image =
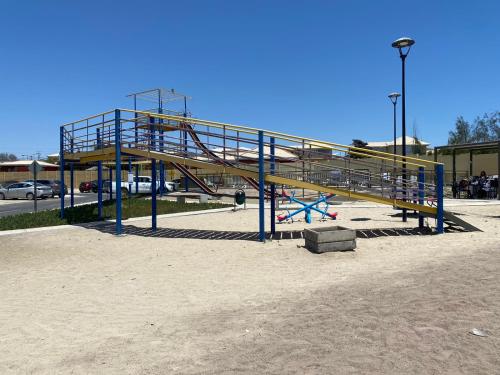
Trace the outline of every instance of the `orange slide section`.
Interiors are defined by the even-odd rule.
[[[206,193],[212,195],[217,195],[217,193],[210,188],[206,183],[197,177],[197,176],[190,172],[188,168],[181,164],[173,162],[171,162],[174,167],[183,174],[190,179],[199,187]]]
[[[199,148],[208,156],[218,163],[227,166],[233,167],[233,164],[223,159],[219,156],[213,152],[201,141],[191,125],[187,123],[183,123],[195,144]],[[258,182],[254,179],[250,177],[246,177],[242,176],[242,177],[253,189],[259,190],[259,186]],[[267,188],[264,193],[268,196],[271,195]],[[280,196],[279,193],[276,193],[277,196]]]

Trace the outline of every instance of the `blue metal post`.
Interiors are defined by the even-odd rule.
[[[102,161],[100,160],[99,159],[97,167],[98,175],[98,215],[99,219],[102,219],[103,215],[102,214],[102,167]],[[98,149],[101,149],[102,145],[101,144],[100,134],[100,130],[101,129],[97,128],[97,145]]]
[[[72,161],[70,164],[70,207],[73,208],[74,206],[74,164]],[[74,151],[74,141],[72,137],[70,144],[71,146],[71,153],[75,152]]]
[[[444,185],[444,168],[443,164],[436,165],[437,187],[436,185],[437,193],[437,233],[441,234],[444,233],[444,191],[443,193]]]
[[[70,205],[73,209],[74,206],[74,162],[70,163]]]
[[[270,184],[271,207],[270,211],[271,229],[271,234],[274,235],[275,233],[275,219],[276,221],[275,214],[276,192],[276,188],[274,183]],[[270,141],[270,174],[273,175],[275,174],[275,138],[271,136]]]
[[[157,205],[156,182],[157,179],[156,174],[156,159],[151,159],[151,178],[152,182],[151,186],[152,202],[152,212],[151,210],[152,218],[152,230],[156,232],[157,226]],[[150,137],[151,141],[150,142],[151,146],[150,147],[150,151],[155,151],[156,144],[155,143],[155,131],[154,120],[152,117],[150,120]]]
[[[263,131],[259,131],[258,135],[259,163],[259,241],[265,242],[265,197],[264,172],[265,174],[264,165],[264,144]]]
[[[184,130],[184,158],[187,158],[188,147],[187,146],[187,130]],[[184,178],[185,188],[185,192],[188,192],[189,190],[189,181],[190,181],[189,177],[185,176]],[[187,118],[187,98],[188,97],[184,96],[184,112],[183,117]],[[207,147],[210,147],[208,144]]]
[[[187,132],[188,131],[184,130],[184,158],[187,158],[187,154],[188,150],[187,145]],[[184,178],[185,186],[185,192],[188,192],[189,190],[189,181],[190,181],[189,177],[185,176]]]
[[[128,162],[128,174],[130,175],[132,172],[132,161],[131,157],[129,157]],[[129,182],[128,187],[128,199],[132,198],[131,197],[132,191],[132,184],[133,183]]]
[[[122,232],[122,205],[121,182],[121,127],[120,110],[116,109],[115,112],[115,150],[116,174],[115,178],[116,182],[115,184],[116,190],[116,235],[120,235]]]
[[[160,178],[159,176],[160,182],[159,188],[160,196],[162,197],[164,193],[165,187],[165,166],[164,162],[160,159],[159,166],[159,172]],[[159,133],[159,151],[163,153],[164,147],[164,131],[162,125],[164,120],[160,118],[159,121],[160,126]],[[162,109],[160,103],[159,113],[162,114]],[[160,102],[161,104],[161,99]]]
[[[151,163],[152,169],[152,186],[151,184],[152,192],[152,230],[156,232],[157,226],[157,204],[156,183],[157,176],[156,171],[156,160],[152,159]]]
[[[139,192],[139,167],[138,163],[135,167],[135,193],[138,194]]]
[[[65,165],[64,154],[64,128],[62,125],[60,128],[60,153],[59,157],[60,165],[60,215],[61,219],[64,218],[64,200],[65,196],[64,191],[65,193],[64,170]]]
[[[419,167],[418,176],[418,204],[422,206],[424,205],[425,191],[425,172],[424,167]],[[419,215],[419,228],[423,228],[424,226],[424,217],[423,215]]]
[[[136,164],[135,169],[135,193],[138,194],[139,190],[139,164]],[[135,125],[134,126],[135,144],[134,148],[138,148],[138,138],[137,117],[137,112],[134,112]],[[137,99],[135,93],[134,96],[134,111],[137,111]]]
[[[111,165],[109,167],[109,182],[110,180],[109,187],[109,200],[111,201],[113,199],[112,184],[113,177],[113,173]]]

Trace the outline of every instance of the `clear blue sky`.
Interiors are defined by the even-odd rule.
[[[290,1],[105,1],[27,0],[3,2],[0,17],[0,150],[20,155],[40,151],[44,154],[58,152],[58,125],[115,107],[131,107],[125,95],[130,92],[156,87],[172,87],[193,97],[189,106],[195,117],[241,124],[349,144],[352,139],[385,140],[392,138],[392,108],[386,94],[400,88],[400,59],[390,43],[400,36],[410,36],[417,41],[407,60],[407,121],[409,135],[416,122],[420,137],[434,144],[444,144],[457,116],[462,115],[469,119],[486,112],[500,109],[500,1],[394,1]]]

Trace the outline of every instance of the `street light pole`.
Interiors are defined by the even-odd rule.
[[[396,175],[397,170],[396,167],[396,156],[397,152],[396,135],[397,135],[396,126],[397,122],[396,117],[396,110],[397,100],[399,96],[401,96],[402,95],[396,92],[392,92],[388,96],[391,101],[393,105],[393,155],[394,153],[393,160],[393,174],[392,172],[393,186],[394,186],[393,191],[394,197],[396,197],[397,187],[396,189],[396,184],[397,180]]]
[[[388,96],[391,101],[393,109],[393,124],[394,138],[394,142],[392,152],[393,150],[394,157],[392,165],[392,172],[393,190],[392,192],[395,198],[397,194],[397,188],[396,184],[397,180],[396,157],[397,153],[396,142],[396,106],[398,102],[398,98],[402,95],[398,92],[391,92]]]
[[[402,152],[403,160],[402,171],[403,193],[403,200],[406,201],[406,197],[407,193],[406,188],[406,153],[406,129],[405,96],[405,61],[408,54],[412,45],[416,42],[410,38],[405,37],[396,40],[392,43],[392,47],[398,49],[399,53],[402,63]],[[403,212],[403,222],[407,222],[407,211],[404,207]]]
[[[393,153],[395,156],[397,152],[396,137],[396,111],[397,99],[402,95],[396,92],[394,92],[388,95],[388,96],[391,101],[393,105]]]

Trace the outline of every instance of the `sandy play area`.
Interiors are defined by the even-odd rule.
[[[435,235],[384,236],[359,240],[355,252],[312,254],[303,247],[304,239],[274,241],[263,244],[252,241],[151,237],[145,231],[118,237],[99,229],[69,228],[0,237],[0,374],[419,374],[492,374],[500,372],[500,205],[455,206],[450,209],[484,231]],[[158,219],[161,228],[257,231],[257,210]],[[359,205],[340,207],[337,224],[359,229],[404,227],[391,208]],[[277,226],[277,230],[299,230],[307,225],[302,222]],[[474,328],[483,329],[489,336],[481,337],[468,333]],[[126,224],[144,228],[150,224],[148,220]],[[333,223],[316,221],[310,226],[327,226]],[[406,226],[417,226],[413,218]]]

